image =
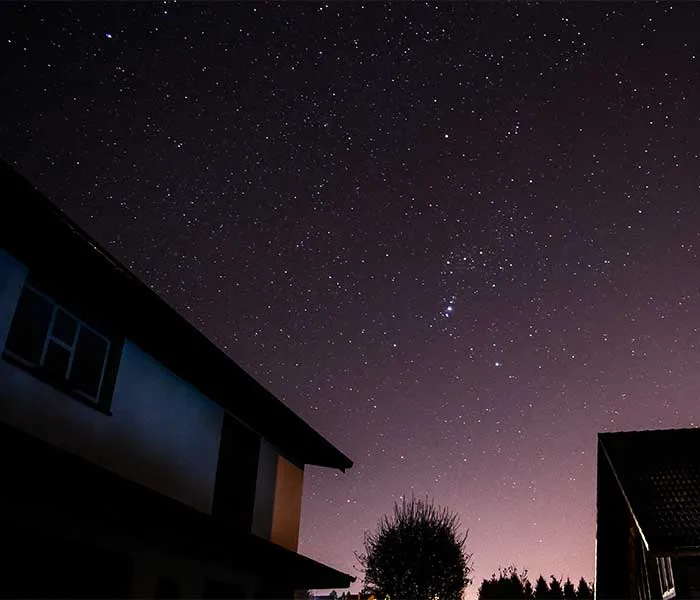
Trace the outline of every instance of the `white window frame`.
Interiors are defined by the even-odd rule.
[[[657,568],[659,575],[659,579],[663,600],[669,600],[676,597],[675,583],[673,575],[671,557],[667,556],[656,557]]]
[[[11,349],[5,348],[5,351],[17,360],[28,366],[37,366],[43,368],[50,341],[53,342],[70,352],[69,360],[64,380],[69,383],[78,340],[83,327],[106,342],[106,351],[100,374],[96,395],[95,398],[80,390],[74,388],[70,390],[94,404],[99,403],[104,377],[111,348],[110,340],[60,305],[52,298],[28,283],[23,286],[52,304],[52,312],[39,363],[35,364],[14,353]],[[53,335],[54,324],[58,310],[62,311],[76,322],[76,329],[72,346],[67,344],[59,338]]]

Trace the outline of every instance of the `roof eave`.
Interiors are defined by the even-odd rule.
[[[604,443],[604,438],[605,434],[599,434],[599,445],[602,450],[613,475],[622,494],[631,516],[639,532],[646,550],[648,553],[650,550],[649,542],[646,537],[629,499],[607,450]]]
[[[188,321],[94,240],[11,166],[0,160],[0,180],[8,185],[7,195],[13,191],[19,198],[32,199],[50,227],[54,228],[56,237],[65,241],[74,240],[73,245],[77,248],[83,248],[97,267],[109,273],[115,287],[136,303],[143,302],[167,322],[175,327],[188,344],[192,342],[206,351],[218,368],[232,370],[232,377],[266,405],[258,415],[252,410],[241,410],[240,403],[232,402],[229,393],[212,393],[211,384],[206,388],[176,367],[183,362],[153,353],[154,357],[200,391],[203,395],[246,423],[285,452],[308,464],[338,469],[342,471],[352,467],[352,461],[231,359]],[[16,245],[31,246],[31,242],[6,223],[8,236]],[[24,206],[19,211],[10,201],[8,210],[9,214],[25,221],[31,217]],[[284,423],[270,424],[269,419],[281,419]],[[40,256],[34,248],[24,254]]]

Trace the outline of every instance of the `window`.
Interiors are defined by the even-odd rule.
[[[99,404],[111,345],[108,339],[64,309],[47,296],[31,286],[25,285],[19,299],[5,345],[5,354],[27,367],[33,368],[51,382],[65,387],[82,399],[94,404]]]
[[[671,565],[671,557],[657,557],[656,560],[659,573],[662,596],[665,599],[669,599],[675,597],[675,587]]]

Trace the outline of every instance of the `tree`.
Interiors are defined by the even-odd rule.
[[[503,569],[499,567],[499,578],[494,573],[490,580],[484,579],[479,590],[479,600],[508,600],[527,599],[531,598],[532,587],[527,577],[527,569],[520,574],[515,566],[510,566]]]
[[[583,577],[579,581],[576,596],[580,600],[593,600],[594,595],[592,589]]]
[[[569,577],[568,576],[563,588],[563,592],[565,600],[576,600],[576,592],[574,586]]]
[[[436,507],[432,502],[413,499],[409,501],[403,498],[401,504],[395,503],[392,516],[383,516],[376,531],[365,533],[364,553],[356,556],[364,572],[364,587],[378,598],[384,598],[388,595],[394,600],[432,600],[437,597],[441,600],[461,600],[463,591],[470,582],[472,555],[465,552],[465,548],[468,532],[460,535],[460,524],[456,514],[445,508]]]
[[[549,585],[549,598],[559,600],[563,597],[563,593],[562,589],[561,584],[554,575],[551,575],[551,581]]]
[[[524,596],[526,600],[532,600],[534,597],[534,591],[530,582],[528,578],[525,580],[524,591]]]
[[[493,600],[501,597],[499,593],[498,588],[500,581],[496,579],[495,574],[492,574],[491,579],[483,579],[483,580],[479,588],[479,594],[478,596],[479,600]]]
[[[534,598],[538,600],[549,599],[549,588],[547,583],[541,574],[536,581],[534,594]]]

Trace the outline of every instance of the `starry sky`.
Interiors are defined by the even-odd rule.
[[[347,474],[311,467],[306,472],[300,551],[356,576],[354,551],[361,550],[363,536],[402,494],[428,497],[455,510],[469,531],[477,581],[510,562],[535,574],[594,578],[596,432],[697,425],[700,418],[700,140],[700,6],[693,4],[411,4],[49,3],[0,5],[0,154],[228,354],[356,462]]]

